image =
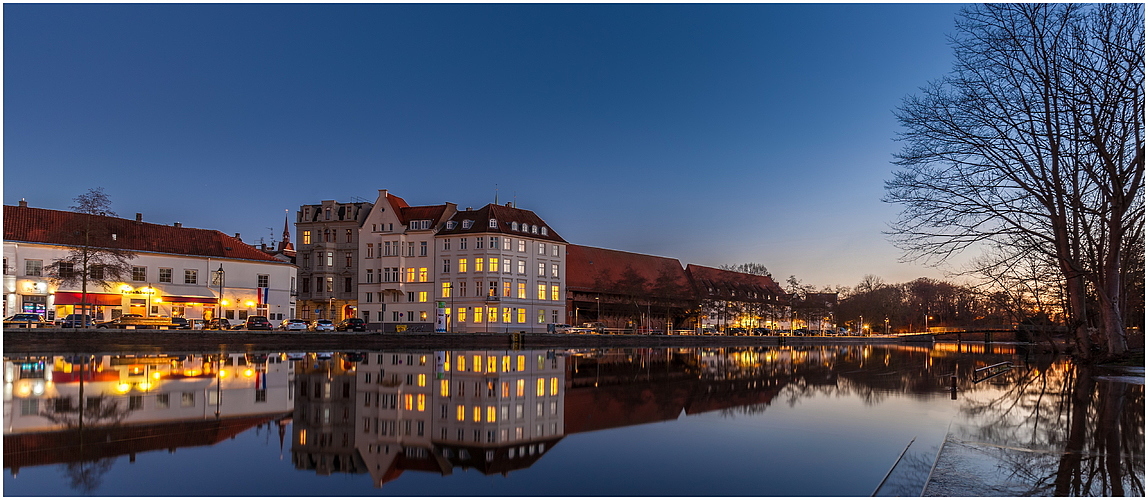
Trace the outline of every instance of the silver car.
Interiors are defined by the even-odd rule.
[[[279,330],[290,331],[307,331],[309,327],[306,321],[301,319],[284,319],[279,326]]]
[[[328,319],[318,319],[311,322],[309,329],[310,331],[315,332],[326,331],[333,332],[335,329],[333,321]]]

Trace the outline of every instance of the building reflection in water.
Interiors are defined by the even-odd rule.
[[[1061,359],[1032,355],[1019,346],[966,343],[927,346],[875,345],[723,348],[414,351],[315,353],[225,353],[133,356],[82,355],[4,358],[4,464],[15,475],[21,467],[61,463],[75,490],[93,491],[116,457],[149,451],[215,444],[251,428],[277,430],[283,447],[285,430],[293,467],[323,475],[335,473],[368,474],[378,488],[410,471],[448,475],[459,469],[500,476],[534,465],[569,435],[678,419],[684,415],[715,414],[731,418],[761,414],[779,402],[788,406],[807,398],[853,398],[872,406],[894,396],[953,401],[957,416],[943,445],[911,445],[875,495],[919,495],[936,462],[944,465],[974,453],[990,453],[1026,487],[1008,494],[1143,494],[1143,385],[1123,382]],[[1008,361],[1012,368],[987,378],[975,370]]]
[[[293,393],[291,364],[278,354],[223,353],[183,355],[81,355],[25,357],[4,357],[4,466],[15,476],[22,467],[65,463],[75,488],[91,492],[117,456],[128,456],[134,463],[136,454],[156,450],[174,451],[181,447],[213,445],[249,429],[276,426],[282,430],[289,421]]]

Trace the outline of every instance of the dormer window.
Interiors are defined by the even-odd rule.
[[[489,228],[497,228],[497,220],[493,218],[489,219]]]
[[[516,222],[511,222],[511,229],[515,231],[519,230],[518,229],[518,223]]]
[[[462,229],[469,229],[473,226],[473,221],[468,219],[467,220],[463,220],[462,225]]]
[[[456,221],[451,220],[446,223],[446,229],[451,230],[453,230],[456,226]]]
[[[531,231],[533,234],[537,234],[538,232],[538,228],[536,225],[532,225],[531,227]]]
[[[547,229],[544,225],[541,229],[541,234],[543,235],[547,235]]]

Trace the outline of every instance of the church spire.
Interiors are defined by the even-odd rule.
[[[283,252],[294,251],[293,245],[291,243],[289,227],[289,210],[285,208],[285,219],[282,240],[280,241],[278,251],[282,253]]]

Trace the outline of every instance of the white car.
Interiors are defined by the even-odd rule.
[[[331,320],[325,319],[318,319],[311,322],[309,330],[314,332],[327,331],[333,332],[335,329],[334,324]]]
[[[279,327],[280,330],[291,331],[308,331],[308,325],[306,321],[301,319],[283,319]]]

